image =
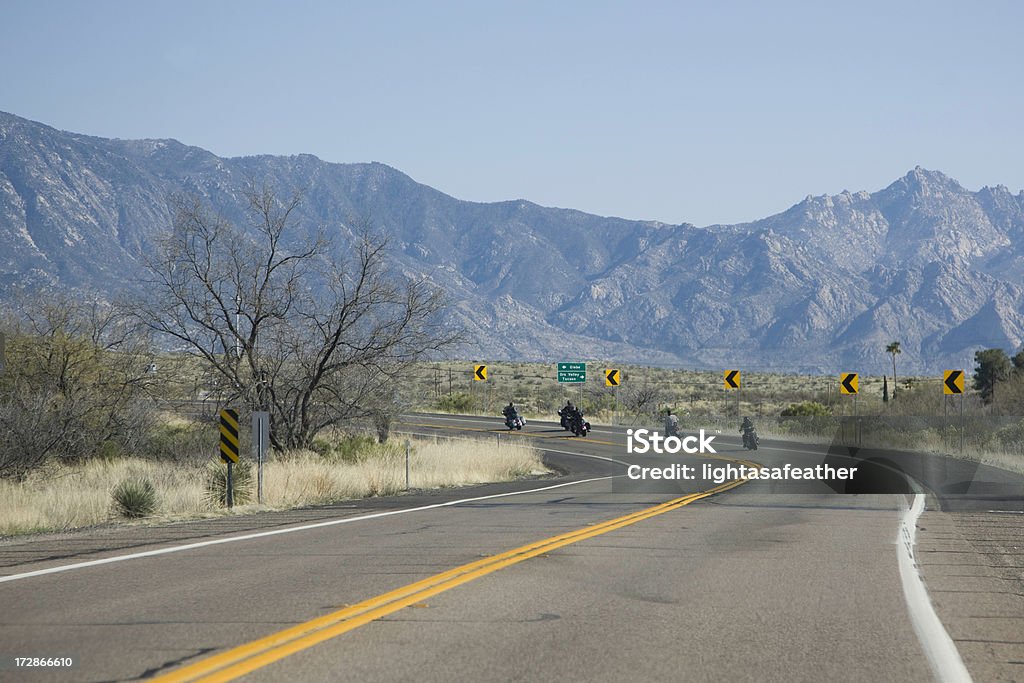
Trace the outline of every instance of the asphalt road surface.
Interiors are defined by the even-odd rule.
[[[1024,492],[1021,476],[952,459],[765,441],[757,452],[743,451],[734,435],[716,435],[715,456],[628,455],[625,430],[597,428],[587,439],[575,438],[546,422],[500,438],[530,440],[558,477],[358,501],[327,507],[147,528],[107,529],[0,543],[0,681],[217,680],[288,681],[497,680],[547,681],[732,680],[839,681],[1024,680]],[[871,475],[857,484],[782,481],[631,481],[628,466],[661,468],[676,462],[692,465],[859,466]],[[411,415],[399,427],[409,433],[486,437],[481,447],[499,448],[500,420]],[[72,667],[15,667],[14,657],[71,657]]]

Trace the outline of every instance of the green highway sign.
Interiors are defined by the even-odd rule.
[[[558,378],[558,382],[563,383],[584,383],[586,380],[586,363],[561,362],[557,364]]]

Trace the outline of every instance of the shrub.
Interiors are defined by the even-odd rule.
[[[205,498],[208,503],[214,506],[227,506],[227,465],[220,461],[214,461],[207,466],[205,487],[206,493]],[[233,465],[232,478],[233,504],[240,505],[247,503],[251,500],[254,486],[254,475],[253,468],[249,462],[241,461]]]
[[[183,463],[200,463],[208,460],[211,454],[217,452],[219,436],[217,430],[209,425],[179,418],[165,417],[148,432],[138,454],[147,458]]]
[[[151,514],[156,510],[157,499],[155,487],[149,479],[144,477],[130,477],[119,482],[114,488],[111,493],[114,502],[115,508],[120,515],[127,518],[141,518]]]
[[[805,401],[800,403],[793,403],[787,408],[781,411],[781,417],[811,417],[828,416],[832,414],[831,408],[818,402],[810,401]]]
[[[996,433],[996,439],[1001,447],[1012,452],[1019,452],[1024,451],[1024,420],[998,430]]]
[[[472,396],[466,393],[459,392],[448,396],[443,396],[438,399],[438,409],[450,413],[463,413],[470,412],[474,406],[474,401]]]

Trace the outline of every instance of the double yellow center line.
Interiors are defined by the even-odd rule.
[[[704,491],[686,495],[658,505],[600,523],[555,536],[457,567],[342,609],[215,655],[155,679],[160,682],[229,681],[347,632],[428,598],[488,574],[567,545],[613,531],[679,508],[701,499],[739,486],[746,480],[735,480]]]

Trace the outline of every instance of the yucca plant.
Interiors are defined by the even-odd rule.
[[[206,470],[205,498],[208,503],[214,506],[227,506],[227,465],[219,461],[209,463]],[[240,505],[248,503],[252,498],[254,482],[253,468],[250,463],[240,462],[233,465],[232,477],[233,499],[233,505]]]
[[[115,508],[120,515],[127,518],[139,518],[147,516],[153,513],[157,506],[157,497],[156,490],[149,478],[141,477],[129,477],[119,482],[111,492]]]

